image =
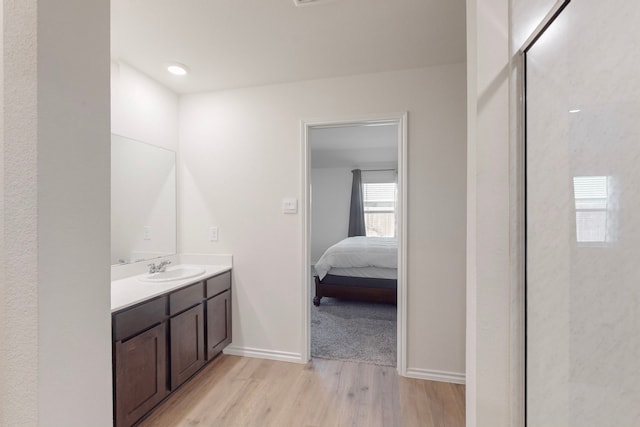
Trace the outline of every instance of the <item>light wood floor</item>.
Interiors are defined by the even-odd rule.
[[[141,423],[141,427],[164,427],[191,426],[223,427],[232,426],[319,427],[360,426],[364,427],[387,426],[464,427],[464,386],[398,377],[395,368],[359,363],[315,359],[306,365],[224,355],[214,361],[158,408],[151,416]]]

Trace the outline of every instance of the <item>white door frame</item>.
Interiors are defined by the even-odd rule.
[[[407,262],[407,129],[408,112],[373,115],[368,115],[361,117],[339,118],[320,120],[302,120],[301,125],[302,140],[301,149],[301,188],[302,256],[303,263],[301,283],[303,287],[301,317],[303,350],[302,355],[302,362],[311,360],[310,318],[312,293],[309,284],[311,273],[310,245],[311,241],[311,234],[310,165],[309,128],[319,126],[329,126],[350,125],[362,123],[391,122],[398,123],[398,208],[397,218],[398,240],[398,272],[397,295],[398,304],[397,339],[397,370],[400,375],[406,376],[407,364],[407,286],[406,282]]]

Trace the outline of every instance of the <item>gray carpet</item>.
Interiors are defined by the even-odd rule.
[[[311,353],[313,357],[363,362],[396,367],[396,323],[397,309],[395,305],[347,301],[324,297],[319,307],[311,306]]]

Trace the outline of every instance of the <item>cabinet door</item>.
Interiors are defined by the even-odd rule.
[[[148,412],[168,394],[167,380],[166,329],[166,323],[162,323],[125,341],[115,341],[115,397],[116,427],[128,427],[132,425]]]
[[[203,304],[198,305],[170,319],[171,353],[171,389],[173,390],[183,383],[196,372],[199,368],[203,366],[205,361],[204,338],[204,315]]]
[[[230,291],[226,291],[215,297],[210,299],[206,302],[207,306],[207,359],[210,360],[223,350],[231,341],[231,295]]]

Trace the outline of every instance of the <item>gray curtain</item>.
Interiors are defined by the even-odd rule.
[[[356,169],[352,171],[353,175],[352,191],[351,195],[350,214],[349,222],[348,237],[359,236],[365,236],[366,234],[364,215],[363,194],[363,190],[361,176],[361,169]]]

